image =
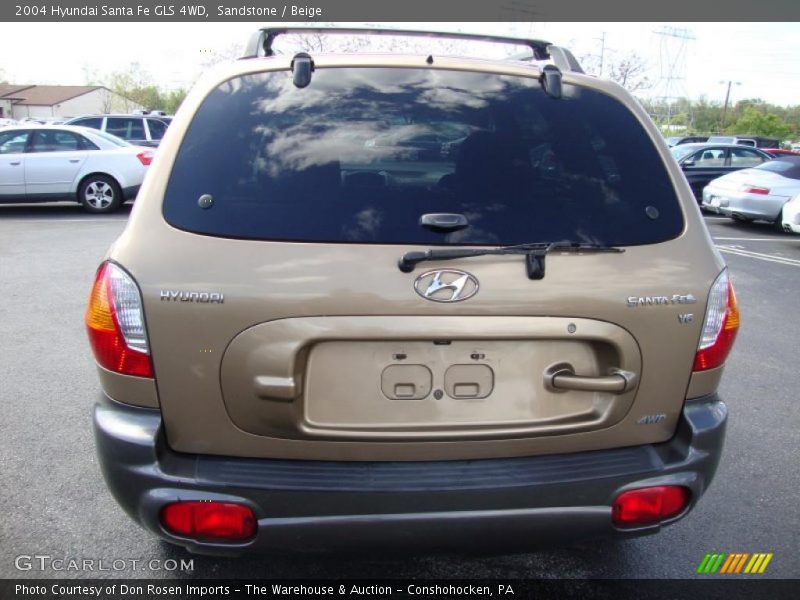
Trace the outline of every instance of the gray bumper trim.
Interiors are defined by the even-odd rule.
[[[505,550],[520,544],[591,537],[601,534],[640,534],[658,531],[659,525],[623,533],[611,526],[610,506],[621,491],[642,485],[681,484],[693,490],[692,505],[698,500],[714,476],[723,443],[728,408],[714,395],[687,402],[675,437],[666,443],[594,452],[518,458],[457,461],[405,462],[360,462],[263,460],[180,454],[169,449],[162,432],[160,411],[122,405],[103,397],[93,412],[99,460],[107,483],[119,503],[136,520],[169,541],[181,544],[195,551],[235,553],[256,548],[263,549],[327,550],[340,547],[401,546],[466,548],[476,535],[483,549],[495,537]],[[180,499],[216,499],[250,504],[259,520],[259,536],[244,545],[213,544],[177,538],[163,531],[157,520],[163,505]]]

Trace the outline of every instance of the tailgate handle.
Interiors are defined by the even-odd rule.
[[[618,394],[626,393],[634,388],[636,381],[636,375],[627,371],[615,370],[607,376],[577,376],[571,366],[562,364],[552,366],[545,371],[545,383],[548,388],[557,391],[568,391],[566,390],[604,392]]]

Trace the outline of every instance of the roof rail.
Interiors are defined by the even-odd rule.
[[[274,56],[273,43],[278,36],[286,34],[332,34],[404,36],[438,38],[499,43],[526,46],[533,52],[532,60],[546,60],[552,58],[560,70],[583,72],[578,62],[568,50],[552,45],[547,41],[491,35],[451,32],[370,28],[353,28],[293,26],[263,28],[255,32],[248,41],[243,58],[255,58],[261,56]]]

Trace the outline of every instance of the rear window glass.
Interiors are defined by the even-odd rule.
[[[164,199],[164,217],[175,227],[203,234],[250,239],[355,243],[495,245],[567,240],[622,245],[650,243],[674,238],[682,231],[683,219],[674,189],[654,144],[634,117],[619,101],[598,92],[566,84],[562,100],[545,96],[536,79],[478,73],[417,69],[345,68],[316,70],[308,88],[296,89],[288,72],[260,73],[228,80],[208,95],[189,126],[175,161]],[[470,225],[459,231],[432,231],[420,226],[420,216],[429,213],[460,213]],[[201,208],[198,199],[205,194],[213,197],[210,207]]]
[[[766,162],[754,168],[775,172],[778,173],[784,177],[794,179],[800,179],[800,157],[788,157],[784,156]]]

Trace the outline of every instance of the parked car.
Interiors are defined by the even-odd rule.
[[[762,150],[774,158],[782,156],[800,156],[800,151],[781,148],[763,148]]]
[[[153,156],[153,149],[133,146],[108,134],[80,127],[38,125],[34,127],[16,126],[0,130],[0,203],[43,202],[58,200],[74,200],[82,204],[87,211],[95,213],[107,213],[118,209],[125,200],[135,198]]]
[[[15,125],[17,124],[17,121],[13,119],[7,118],[0,118],[0,128],[3,128]]]
[[[744,169],[713,180],[703,191],[702,207],[707,210],[725,215],[744,222],[758,220],[773,222],[782,229],[782,210],[785,203],[800,192],[800,156],[782,156],[755,167]]]
[[[672,147],[671,152],[678,162],[698,202],[702,201],[702,192],[704,187],[714,179],[741,169],[755,166],[772,159],[770,155],[760,149],[728,144],[708,144],[688,144]]]
[[[782,226],[784,231],[796,233],[800,233],[800,193],[783,206],[782,217]]]
[[[135,115],[97,115],[93,116],[86,116],[69,119],[65,124],[92,128],[112,134],[134,145],[156,147],[160,142],[167,128],[167,124],[159,118],[153,116]]]
[[[776,138],[771,138],[759,136],[746,135],[742,136],[729,136],[722,135],[718,136],[710,136],[706,142],[716,144],[727,144],[744,145],[752,147],[767,148],[775,147],[780,145],[780,140]]]
[[[689,135],[687,136],[674,136],[665,138],[668,145],[671,147],[684,144],[697,143],[703,143],[708,140],[708,136],[694,135]]]
[[[645,535],[685,517],[708,488],[720,459],[728,409],[716,391],[740,321],[730,278],[680,173],[667,167],[671,157],[640,104],[625,89],[585,75],[568,49],[528,40],[540,61],[533,63],[408,55],[272,55],[271,42],[283,28],[257,32],[244,58],[207,74],[185,101],[170,146],[153,166],[130,222],[99,267],[85,318],[102,388],[93,416],[99,463],[113,495],[129,515],[162,539],[201,552],[238,554],[259,549],[318,551],[344,547],[473,548],[503,552],[559,538]],[[469,132],[456,156],[378,158],[364,146],[394,113],[414,122],[455,122]]]

